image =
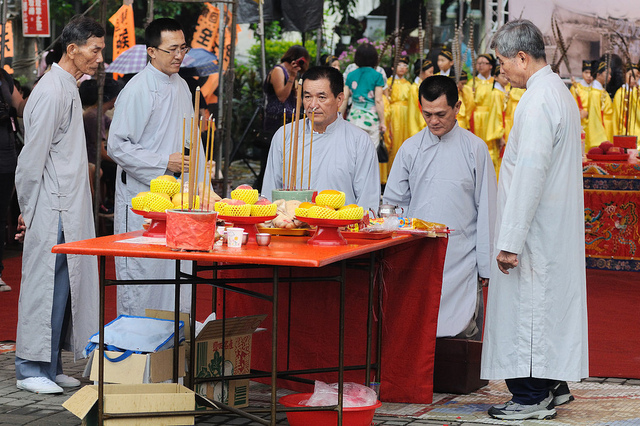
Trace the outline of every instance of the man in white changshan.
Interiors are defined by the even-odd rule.
[[[489,289],[480,377],[491,380],[504,379],[513,397],[508,403],[492,406],[488,412],[492,417],[510,420],[553,418],[556,414],[555,406],[571,401],[573,397],[565,381],[578,381],[588,376],[586,284],[584,241],[584,215],[579,112],[575,101],[565,85],[546,63],[544,40],[540,30],[528,20],[509,21],[494,36],[491,45],[495,50],[503,72],[513,87],[527,89],[519,102],[500,170],[495,250],[499,252],[492,271]]]

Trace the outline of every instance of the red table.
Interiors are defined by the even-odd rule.
[[[609,270],[640,271],[640,224],[638,218],[640,211],[640,164],[636,159],[626,162],[610,162],[590,161],[583,163],[584,203],[585,211],[585,240],[586,262],[588,268]]]
[[[273,269],[273,290],[280,288],[278,277],[282,269],[303,268],[289,272],[293,278],[303,270],[302,274],[342,261],[340,281],[344,282],[345,260],[384,251],[383,276],[383,327],[381,367],[383,374],[381,393],[386,400],[429,403],[432,397],[433,356],[443,268],[447,242],[446,238],[422,239],[405,235],[381,240],[349,240],[349,245],[324,247],[306,245],[307,238],[293,237],[273,237],[270,247],[245,246],[241,249],[218,247],[212,252],[178,252],[159,245],[126,243],[122,240],[141,236],[142,231],[81,241],[55,246],[52,252],[100,256],[104,265],[104,256],[145,257],[245,265],[271,265]],[[315,321],[311,328],[339,336],[337,352],[341,352],[343,339],[334,319],[332,325],[318,326],[324,318],[334,317],[337,303],[332,291],[318,293],[316,285],[300,285],[298,279],[289,284],[301,289],[303,298],[290,297],[292,316]],[[271,333],[267,336],[255,336],[254,362],[260,366],[271,364],[272,400],[272,421],[275,422],[275,380],[280,364],[274,365],[275,357],[270,357],[271,351],[264,348],[262,339],[282,338],[277,318],[284,305],[277,303],[277,294],[273,291],[273,306],[265,308],[255,301],[253,307],[265,312],[271,312]],[[360,278],[341,286],[341,292],[348,291],[348,300],[343,292],[340,296],[340,305],[346,300],[361,313],[362,288]],[[288,368],[302,360],[322,368],[326,360],[309,356],[307,350],[312,345],[306,345],[288,357]],[[249,304],[240,303],[232,297],[227,297],[226,316],[241,314],[239,308],[249,308]],[[348,364],[353,353],[363,354],[360,342],[354,346],[344,345],[344,361]],[[206,283],[201,279],[186,279],[183,275],[181,283]],[[295,338],[301,321],[297,321],[290,337]],[[353,319],[362,326],[364,319],[358,312]],[[327,353],[335,354],[336,348],[334,342],[329,344]],[[228,277],[209,282],[217,287]],[[280,357],[282,348],[268,345]],[[101,275],[101,296],[104,295],[105,279]],[[238,276],[246,277],[256,271],[242,271]],[[245,284],[255,291],[263,284]],[[104,320],[104,310],[101,302],[101,330]],[[303,300],[313,296],[314,303],[308,304]],[[328,315],[324,317],[315,315],[319,310]],[[351,335],[347,332],[347,341],[351,343]],[[311,337],[311,343],[321,340]],[[368,271],[369,278],[373,278],[373,272]],[[175,284],[171,279],[164,284]]]

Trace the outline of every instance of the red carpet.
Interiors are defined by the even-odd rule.
[[[21,270],[21,256],[3,260],[4,268],[3,275],[3,279],[12,287],[12,291],[0,293],[0,342],[9,341],[15,341],[16,337],[18,302],[20,288]],[[211,312],[211,302],[212,288],[208,286],[198,286],[198,300],[196,320],[203,321]],[[116,317],[116,286],[111,286],[106,289],[105,320],[110,321]],[[115,270],[113,258],[107,258],[107,266],[106,279],[115,279]]]
[[[587,286],[589,322],[590,375],[596,377],[640,378],[640,316],[638,312],[640,305],[640,272],[622,272],[587,269]],[[12,286],[13,291],[0,293],[0,341],[15,341],[20,278],[21,256],[4,260],[3,279]],[[201,321],[211,312],[211,287],[199,285],[197,319]],[[106,319],[110,320],[116,317],[116,289],[110,286],[107,290]],[[115,277],[112,258],[107,260],[107,278]]]

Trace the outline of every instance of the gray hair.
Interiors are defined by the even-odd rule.
[[[541,59],[546,61],[546,56],[543,36],[538,27],[528,20],[516,20],[508,22],[504,25],[496,32],[491,41],[490,48],[495,50],[502,56],[509,58],[514,58],[520,50],[530,55],[535,59],[539,60]]]
[[[70,20],[68,24],[64,27],[60,38],[60,42],[62,46],[62,52],[66,54],[67,47],[71,44],[75,44],[78,46],[84,46],[92,36],[99,38],[104,37],[105,31],[103,27],[96,21],[88,17],[80,15],[77,15]]]

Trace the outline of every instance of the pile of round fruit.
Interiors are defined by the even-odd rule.
[[[360,220],[364,215],[364,208],[353,203],[345,206],[345,196],[344,192],[333,190],[326,190],[318,193],[315,199],[315,203],[303,202],[295,209],[295,215],[299,218],[309,218],[353,220]]]
[[[150,192],[141,192],[131,199],[131,205],[134,210],[157,212],[163,212],[169,209],[188,209],[188,193],[180,192],[181,184],[175,177],[168,175],[162,175],[150,181]],[[197,209],[200,205],[200,199],[197,194],[194,198],[192,208]]]
[[[254,189],[249,185],[241,185],[231,191],[231,199],[225,198],[215,203],[215,209],[221,216],[233,216],[244,217],[253,216],[258,217],[275,216],[277,211],[277,207],[275,203],[271,203],[267,198],[259,196],[258,190]]]
[[[588,151],[588,155],[620,155],[625,154],[624,148],[620,147],[613,146],[612,142],[606,141],[601,143],[598,147],[593,147]]]

